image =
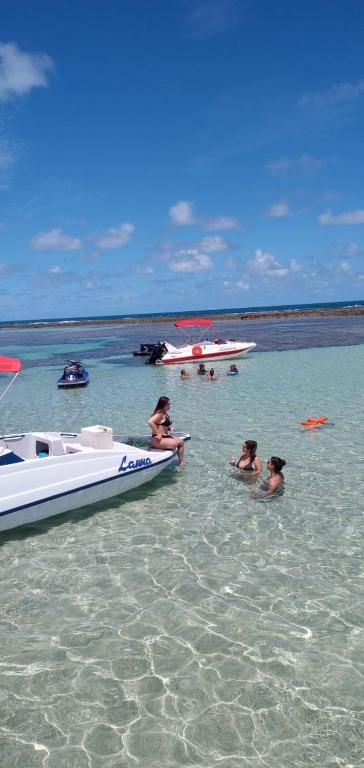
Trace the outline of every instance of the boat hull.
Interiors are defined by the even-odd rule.
[[[157,463],[145,470],[142,482],[137,474],[131,474],[118,476],[101,481],[96,481],[84,487],[65,490],[61,493],[55,494],[43,499],[34,500],[23,505],[9,508],[0,512],[0,532],[55,516],[102,501],[132,490],[140,485],[151,481],[161,472],[163,468],[173,460],[172,456],[169,460],[164,460],[163,465]]]
[[[152,480],[175,459],[175,451],[151,451],[115,441],[112,450],[100,450],[86,449],[77,443],[78,435],[67,435],[67,445],[70,452],[63,455],[50,455],[43,458],[39,456],[18,462],[0,464],[0,482],[2,491],[0,502],[0,532],[51,517],[82,507],[88,506],[129,491]],[[17,447],[28,435],[21,436],[8,436],[0,442],[0,446],[6,446],[2,453],[3,461],[9,454],[16,455]],[[59,441],[63,433],[52,433],[52,437]]]
[[[168,351],[157,364],[167,365],[196,363],[205,362],[215,362],[221,360],[228,360],[240,358],[256,347],[256,343],[247,343],[242,346],[225,344],[218,345],[213,344],[207,345],[201,344],[193,346],[199,346],[202,350],[200,354],[194,354],[191,346],[177,349],[168,349]],[[170,346],[167,344],[167,348]]]

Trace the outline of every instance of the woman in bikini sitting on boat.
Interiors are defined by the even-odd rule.
[[[171,428],[172,422],[167,414],[170,407],[170,402],[169,398],[165,396],[161,396],[158,401],[155,409],[151,417],[148,422],[151,428],[152,432],[151,444],[152,448],[164,450],[170,450],[177,449],[177,454],[180,465],[185,465],[184,454],[184,438],[176,437],[171,433]]]

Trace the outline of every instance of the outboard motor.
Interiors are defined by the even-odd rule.
[[[157,360],[162,360],[163,356],[167,351],[167,349],[164,343],[162,342],[158,342],[155,346],[149,359],[147,362],[149,364],[156,364]]]

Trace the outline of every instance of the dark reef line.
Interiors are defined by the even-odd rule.
[[[208,316],[212,321],[219,320],[266,320],[293,319],[328,318],[342,316],[359,316],[364,315],[364,306],[354,307],[312,309],[298,310],[277,310],[249,312],[243,313],[218,313]],[[146,317],[115,318],[109,319],[99,318],[79,320],[79,319],[63,321],[41,321],[12,323],[11,325],[0,322],[0,329],[27,329],[63,327],[63,328],[79,326],[111,325],[134,324],[152,324],[174,322],[177,316],[155,316],[151,317],[145,316]]]

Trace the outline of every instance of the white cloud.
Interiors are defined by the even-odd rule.
[[[176,226],[189,226],[195,223],[193,211],[193,206],[191,202],[187,201],[179,201],[176,205],[172,206],[169,210],[169,215],[171,223]]]
[[[257,249],[254,254],[254,258],[248,262],[248,269],[252,272],[260,275],[264,277],[280,278],[285,277],[289,274],[289,269],[281,265],[272,254],[265,252],[260,249]]]
[[[33,238],[30,243],[31,249],[45,251],[45,250],[68,251],[80,250],[82,247],[82,241],[78,238],[73,238],[63,233],[61,229],[55,228],[48,232],[44,232]]]
[[[294,259],[291,259],[289,263],[291,273],[292,272],[297,272],[301,271],[301,267],[297,260],[293,258]]]
[[[364,92],[364,80],[361,80],[355,83],[344,82],[335,84],[324,90],[306,94],[301,98],[300,102],[301,106],[319,106],[317,107],[333,106],[343,102],[352,102],[359,98]]]
[[[191,37],[198,39],[208,39],[220,34],[228,28],[236,26],[239,16],[238,12],[240,7],[238,0],[200,0],[196,3],[192,3],[192,10],[186,15],[185,20],[190,33]]]
[[[351,272],[351,264],[346,260],[342,260],[339,265],[339,269],[344,272],[346,273]]]
[[[323,164],[323,161],[314,157],[308,153],[304,153],[296,158],[282,158],[279,160],[269,162],[266,166],[266,170],[271,174],[285,177],[291,174],[297,173],[308,176],[312,176],[319,172]]]
[[[219,216],[217,217],[205,218],[201,220],[201,224],[205,229],[214,231],[231,230],[235,230],[240,229],[241,226],[238,220],[235,218],[223,216]]]
[[[147,267],[140,267],[136,269],[136,272],[139,274],[143,274],[147,275],[154,274],[155,271],[153,267],[149,266],[145,266]]]
[[[0,100],[5,101],[15,96],[23,96],[36,87],[47,87],[48,83],[48,75],[54,70],[54,64],[51,58],[46,54],[32,54],[21,51],[15,43],[0,43]]]
[[[288,203],[284,201],[279,202],[271,205],[265,212],[266,216],[277,219],[281,219],[289,217],[293,215],[289,207]]]
[[[204,229],[212,231],[233,230],[240,229],[240,223],[236,218],[224,216],[210,217],[195,217],[193,204],[189,201],[185,201],[181,200],[169,209],[169,218],[172,225],[177,226],[188,226],[195,225]]]
[[[125,246],[129,241],[135,229],[134,225],[125,221],[118,227],[111,227],[104,233],[94,238],[97,246],[107,249],[116,249]]]
[[[318,218],[319,223],[323,226],[336,225],[349,225],[364,224],[364,209],[359,209],[352,211],[350,211],[335,215],[330,208],[324,213],[320,214]]]
[[[228,246],[227,242],[220,236],[211,236],[203,238],[203,239],[199,245],[199,247],[202,251],[206,253],[221,252],[227,250]]]
[[[215,265],[209,255],[200,252],[196,249],[182,249],[175,253],[173,258],[169,263],[169,268],[175,272],[194,273],[210,269]]]
[[[353,241],[346,243],[334,243],[329,246],[329,253],[335,257],[354,257],[362,255],[363,251],[361,247],[358,242]]]
[[[248,290],[250,289],[250,285],[247,281],[243,280],[238,280],[235,287],[241,290]]]
[[[347,255],[351,256],[355,256],[359,254],[360,250],[360,245],[356,242],[352,242],[347,245],[346,251]]]
[[[32,276],[33,283],[40,285],[50,285],[56,287],[61,287],[65,285],[80,284],[80,276],[78,273],[70,271],[66,272],[59,267],[49,269],[45,272],[39,271],[34,272]]]

